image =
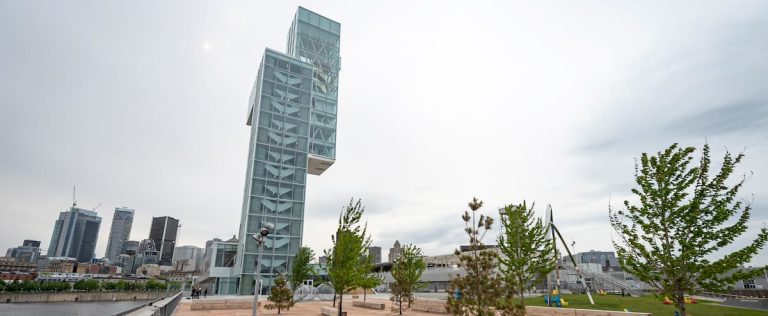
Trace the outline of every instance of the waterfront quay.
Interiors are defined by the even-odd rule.
[[[163,291],[112,292],[81,292],[74,291],[70,292],[62,292],[48,293],[44,292],[38,293],[22,293],[0,292],[0,303],[43,303],[66,302],[86,302],[109,301],[142,301],[158,299],[168,295]]]

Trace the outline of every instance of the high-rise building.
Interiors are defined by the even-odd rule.
[[[152,224],[150,230],[149,239],[154,240],[154,245],[159,255],[158,264],[162,266],[171,266],[173,253],[175,246],[178,228],[179,220],[168,216],[161,217],[153,217]]]
[[[97,213],[92,211],[78,208],[74,205],[67,211],[61,212],[58,220],[56,220],[48,252],[48,257],[71,257],[76,259],[80,262],[90,262],[94,257],[94,253],[99,231],[101,220]]]
[[[157,248],[154,239],[145,239],[141,241],[134,258],[134,268],[141,266],[145,264],[157,264],[160,260],[160,252]]]
[[[204,249],[194,246],[181,246],[175,248],[174,253],[172,259],[174,270],[179,271],[191,272],[194,271],[200,271],[203,258],[202,251]]]
[[[320,175],[335,162],[338,78],[340,68],[339,45],[340,24],[299,6],[289,30],[286,55],[268,48],[264,52],[250,99],[246,124],[251,128],[244,198],[239,235],[238,255],[235,269],[240,279],[238,292],[242,295],[254,294],[256,274],[260,274],[263,281],[262,292],[267,293],[274,275],[288,272],[294,257],[302,244],[306,174]],[[275,229],[265,240],[262,262],[256,263],[260,249],[253,236],[267,223],[274,224]]]
[[[123,253],[125,242],[128,241],[130,234],[135,211],[136,210],[124,207],[117,207],[114,212],[105,257],[111,261],[116,262],[118,256]]]
[[[376,246],[372,246],[368,248],[369,256],[370,259],[373,264],[379,264],[381,263],[382,255],[382,251],[381,247]]]
[[[22,246],[18,246],[13,248],[9,248],[6,253],[6,257],[12,257],[16,259],[16,261],[20,262],[35,263],[40,256],[40,241],[32,240],[24,240]]]
[[[22,246],[27,247],[31,247],[40,248],[41,242],[36,240],[24,240]]]
[[[390,248],[388,256],[388,261],[390,262],[394,262],[400,257],[402,250],[401,245],[397,239],[392,247],[394,248]]]
[[[136,254],[140,245],[140,241],[128,240],[124,242],[123,249],[121,253],[126,254]]]

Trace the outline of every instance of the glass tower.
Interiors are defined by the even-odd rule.
[[[117,207],[114,212],[105,256],[112,262],[116,262],[118,256],[123,253],[124,244],[129,238],[135,211],[136,210],[124,207]]]
[[[159,252],[159,260],[158,264],[162,266],[172,266],[172,258],[175,246],[179,224],[179,220],[168,216],[164,216],[162,217],[153,217],[149,235],[149,239],[153,240],[155,249]]]
[[[75,258],[80,262],[90,262],[94,257],[94,253],[101,221],[101,217],[98,216],[96,212],[78,208],[74,204],[69,211],[61,212],[58,219],[55,223],[54,229],[48,251],[48,257],[68,257]]]
[[[335,157],[338,74],[340,69],[339,46],[340,24],[299,6],[288,34],[287,55],[267,48],[262,58],[250,99],[247,125],[251,126],[251,134],[235,271],[239,277],[238,292],[242,295],[255,294],[255,275],[260,274],[263,281],[262,294],[267,293],[275,274],[288,274],[295,255],[302,245],[306,174],[320,175],[334,163]],[[265,240],[261,262],[257,262],[260,248],[253,236],[267,223],[275,224],[275,228]]]

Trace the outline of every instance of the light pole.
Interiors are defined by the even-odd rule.
[[[265,238],[270,232],[270,230],[274,229],[274,225],[270,223],[265,223],[261,229],[258,234],[254,234],[253,237],[259,245],[259,252],[257,262],[255,269],[256,275],[256,282],[254,290],[254,301],[252,313],[252,316],[257,316],[258,304],[258,297],[261,291],[261,278],[259,268],[262,259],[263,247]]]

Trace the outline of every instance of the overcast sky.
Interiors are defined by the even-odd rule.
[[[284,51],[287,32],[298,4],[342,23],[337,161],[326,173],[308,178],[304,242],[318,252],[327,247],[340,209],[353,197],[363,199],[372,240],[387,251],[395,240],[420,246],[429,255],[448,253],[466,240],[460,215],[473,195],[485,201],[487,215],[507,203],[534,202],[541,216],[549,202],[564,237],[576,242],[576,250],[612,250],[607,204],[620,205],[633,187],[634,159],[644,152],[658,152],[674,142],[699,147],[708,141],[718,162],[726,149],[747,154],[738,172],[748,176],[741,197],[755,200],[750,231],[735,243],[743,247],[768,220],[768,1],[611,2],[407,1],[205,1],[1,1],[0,12],[0,250],[18,245],[25,239],[39,239],[47,249],[55,219],[72,203],[72,185],[77,185],[78,206],[91,209],[97,205],[102,222],[96,256],[104,255],[114,207],[125,206],[136,209],[131,239],[147,239],[152,216],[172,216],[180,219],[179,245],[201,245],[212,237],[228,238],[238,233],[248,148],[247,102],[264,48]],[[765,249],[753,263],[768,264]]]

